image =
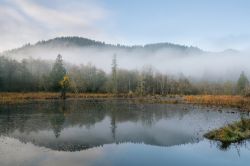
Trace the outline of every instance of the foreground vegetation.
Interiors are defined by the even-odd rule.
[[[216,130],[214,130],[204,135],[207,138],[213,140],[221,141],[223,143],[233,143],[237,142],[250,138],[250,119],[242,119],[242,120],[226,126]]]

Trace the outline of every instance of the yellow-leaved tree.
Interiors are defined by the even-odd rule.
[[[66,75],[62,78],[64,79],[59,82],[59,83],[61,87],[61,97],[62,99],[66,99],[66,92],[70,86],[70,80],[68,76]]]

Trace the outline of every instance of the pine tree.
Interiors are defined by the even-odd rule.
[[[3,61],[2,63],[3,59],[4,58],[0,57],[0,91],[3,91],[4,87],[3,89],[3,70],[4,72],[3,68],[3,64],[2,66]]]
[[[112,92],[116,94],[117,92],[117,63],[116,54],[114,54],[112,62]]]
[[[59,53],[59,55],[57,57],[51,72],[50,74],[51,88],[54,91],[59,91],[61,90],[60,81],[63,80],[63,79],[66,74],[66,69],[64,67],[62,57]]]
[[[247,87],[249,84],[249,82],[247,78],[244,73],[243,71],[240,75],[240,76],[237,83],[237,90],[239,94],[241,94],[245,93],[245,91]]]

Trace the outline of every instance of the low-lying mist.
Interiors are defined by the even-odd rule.
[[[55,60],[58,54],[61,54],[65,62],[78,65],[83,64],[91,64],[102,69],[106,72],[111,72],[111,64],[114,53],[117,57],[118,67],[122,69],[133,69],[140,70],[145,66],[151,66],[155,71],[176,76],[183,75],[194,80],[226,81],[227,80],[235,81],[243,70],[247,76],[250,72],[250,58],[246,52],[230,50],[215,53],[213,52],[180,50],[169,48],[162,48],[151,50],[144,47],[131,48],[129,49],[121,47],[98,47],[93,46],[83,47],[71,47],[67,46],[53,47],[37,46],[35,47],[30,47],[23,49],[19,49],[16,51],[11,51],[4,54],[7,57],[21,60],[24,58],[29,58],[45,60]]]

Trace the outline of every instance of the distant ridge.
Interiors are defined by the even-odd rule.
[[[87,47],[96,48],[104,48],[102,49],[109,48],[122,49],[131,50],[140,49],[138,50],[152,51],[156,51],[164,49],[172,50],[185,53],[202,53],[203,51],[197,47],[181,45],[177,44],[169,43],[157,43],[142,45],[137,45],[129,46],[117,44],[118,45],[111,44],[107,44],[104,42],[97,41],[86,38],[73,36],[71,37],[57,37],[52,39],[40,41],[34,44],[27,44],[19,48],[18,48],[3,52],[2,54],[10,53],[10,54],[25,50],[28,50],[38,48],[53,48],[62,47],[66,48],[77,47],[83,48]]]

